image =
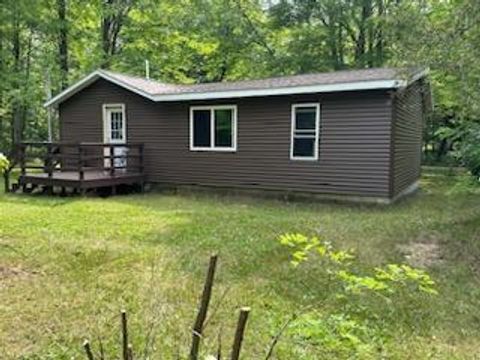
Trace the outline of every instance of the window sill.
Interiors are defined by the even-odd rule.
[[[190,148],[190,151],[193,152],[228,152],[233,153],[237,151],[235,148]]]
[[[304,161],[309,162],[318,161],[318,158],[314,157],[316,158],[300,157],[290,157],[290,160],[293,161]]]

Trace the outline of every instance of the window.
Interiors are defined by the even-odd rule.
[[[199,106],[190,108],[190,149],[197,151],[236,151],[236,135],[237,113],[237,107],[233,105],[223,105],[219,106]]]
[[[125,104],[103,104],[104,130],[104,142],[109,143],[124,143],[126,140],[126,129],[125,108]]]
[[[292,118],[291,145],[290,158],[293,160],[318,160],[319,128],[320,106],[317,102],[312,104],[296,104],[292,106]]]

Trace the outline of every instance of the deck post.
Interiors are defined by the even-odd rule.
[[[47,152],[45,162],[45,166],[47,173],[48,178],[51,179],[53,176],[53,168],[52,149],[52,144],[48,142],[47,147]],[[49,185],[46,189],[48,195],[53,195],[54,190],[53,186]]]
[[[83,157],[83,148],[81,144],[79,144],[78,149],[78,162],[79,182],[79,191],[81,196],[84,196],[85,194],[85,190],[82,185],[83,185],[84,176]]]
[[[52,145],[53,144],[49,143],[47,145],[47,154],[45,163],[46,171],[47,169],[48,178],[52,178],[53,174],[53,163],[52,154],[53,156],[52,149]]]
[[[81,183],[84,179],[84,175],[83,158],[83,149],[81,145],[79,145],[78,152],[78,165],[79,179]]]
[[[112,145],[109,146],[110,152],[110,175],[113,177],[115,174],[115,150],[114,152],[115,147]]]
[[[18,145],[19,149],[19,154],[21,171],[21,175],[24,176],[26,173],[26,153],[25,155],[26,149],[26,145],[22,144],[20,144]]]

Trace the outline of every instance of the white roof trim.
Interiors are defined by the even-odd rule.
[[[85,88],[93,83],[100,78],[102,78],[126,89],[151,100],[155,101],[151,94],[145,92],[131,86],[119,80],[112,77],[105,73],[99,70],[93,72],[84,78],[69,87],[62,92],[57,95],[44,103],[44,107],[48,107],[54,105],[56,105],[62,102],[72,96],[79,91]]]
[[[167,101],[203,100],[212,99],[218,99],[261,96],[288,95],[327,92],[334,92],[356,90],[385,89],[401,87],[402,83],[396,80],[383,80],[381,81],[367,81],[347,83],[330,84],[320,85],[295,86],[280,88],[253,89],[239,90],[216,91],[208,92],[198,92],[174,94],[165,94],[157,95],[153,98],[158,102]]]
[[[200,92],[196,92],[172,94],[151,94],[138,89],[105,73],[101,70],[97,70],[71,86],[59,94],[47,101],[44,105],[46,107],[57,105],[91,84],[100,78],[104,79],[155,102],[179,101],[198,100],[220,99],[262,96],[287,95],[316,93],[329,92],[354,91],[366,90],[399,88],[404,87],[413,82],[428,74],[428,69],[418,73],[411,80],[377,80],[330,84],[293,86],[280,88],[274,88],[252,89]]]

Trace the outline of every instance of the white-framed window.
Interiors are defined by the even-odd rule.
[[[125,104],[104,104],[103,107],[104,131],[104,143],[126,143],[126,125]]]
[[[237,145],[237,105],[217,105],[215,106],[196,106],[190,107],[190,150],[195,151],[236,151]]]
[[[320,114],[320,103],[302,103],[300,104],[293,104],[291,111],[291,136],[290,159],[295,160],[318,160],[319,136]]]

